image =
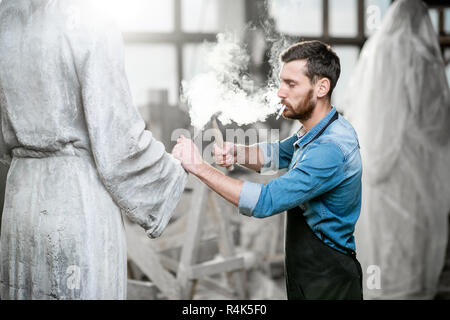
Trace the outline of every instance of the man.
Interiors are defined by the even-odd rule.
[[[172,154],[181,161],[184,168],[195,175],[224,198],[238,206],[240,213],[260,218],[267,217],[287,210],[285,258],[287,291],[288,299],[362,299],[362,271],[356,257],[353,233],[360,213],[361,201],[361,177],[362,169],[357,136],[351,125],[330,105],[332,92],[340,75],[340,60],[330,46],[318,41],[307,41],[295,44],[281,54],[283,65],[280,76],[281,82],[278,95],[286,109],[282,112],[285,118],[299,120],[303,127],[298,132],[284,141],[245,146],[226,143],[223,149],[215,148],[215,158],[218,165],[225,166],[237,163],[257,171],[273,168],[288,168],[287,173],[265,185],[256,184],[231,178],[204,162],[192,141],[180,136]]]

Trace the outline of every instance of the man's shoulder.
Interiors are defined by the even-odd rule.
[[[337,145],[344,155],[346,159],[350,154],[359,149],[359,143],[358,138],[356,132],[353,127],[343,116],[339,115],[339,118],[332,123],[323,133],[316,142],[320,144],[325,144],[329,143]]]

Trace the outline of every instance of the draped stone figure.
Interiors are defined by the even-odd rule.
[[[363,194],[361,215],[357,225],[355,234],[359,257],[365,273],[364,298],[369,299],[433,299],[437,292],[439,276],[444,265],[448,233],[448,215],[450,208],[450,91],[445,75],[445,65],[441,54],[437,37],[428,14],[428,10],[421,0],[401,0],[393,2],[377,32],[366,42],[348,87],[346,96],[340,104],[345,107],[344,113],[359,134],[363,164]]]
[[[3,0],[0,5],[0,67],[1,155],[3,160],[10,163],[7,181],[1,230],[0,255],[0,299],[126,299],[126,244],[121,211],[145,229],[149,237],[159,237],[166,226],[183,191],[187,176],[179,162],[166,152],[163,144],[152,137],[133,103],[124,69],[123,46],[121,35],[103,14],[91,8],[93,1],[71,0],[58,1],[46,0]]]

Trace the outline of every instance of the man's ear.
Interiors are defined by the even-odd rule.
[[[317,82],[316,86],[317,90],[317,96],[318,98],[322,98],[326,96],[330,90],[331,86],[330,80],[329,79],[324,77],[325,78],[320,78]]]

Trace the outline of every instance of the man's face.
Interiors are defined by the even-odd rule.
[[[281,104],[287,106],[282,115],[287,119],[296,119],[302,121],[309,120],[317,102],[317,97],[315,93],[315,88],[305,73],[307,60],[293,60],[295,61],[288,62],[283,65],[280,75],[281,84],[277,94],[281,99]]]

